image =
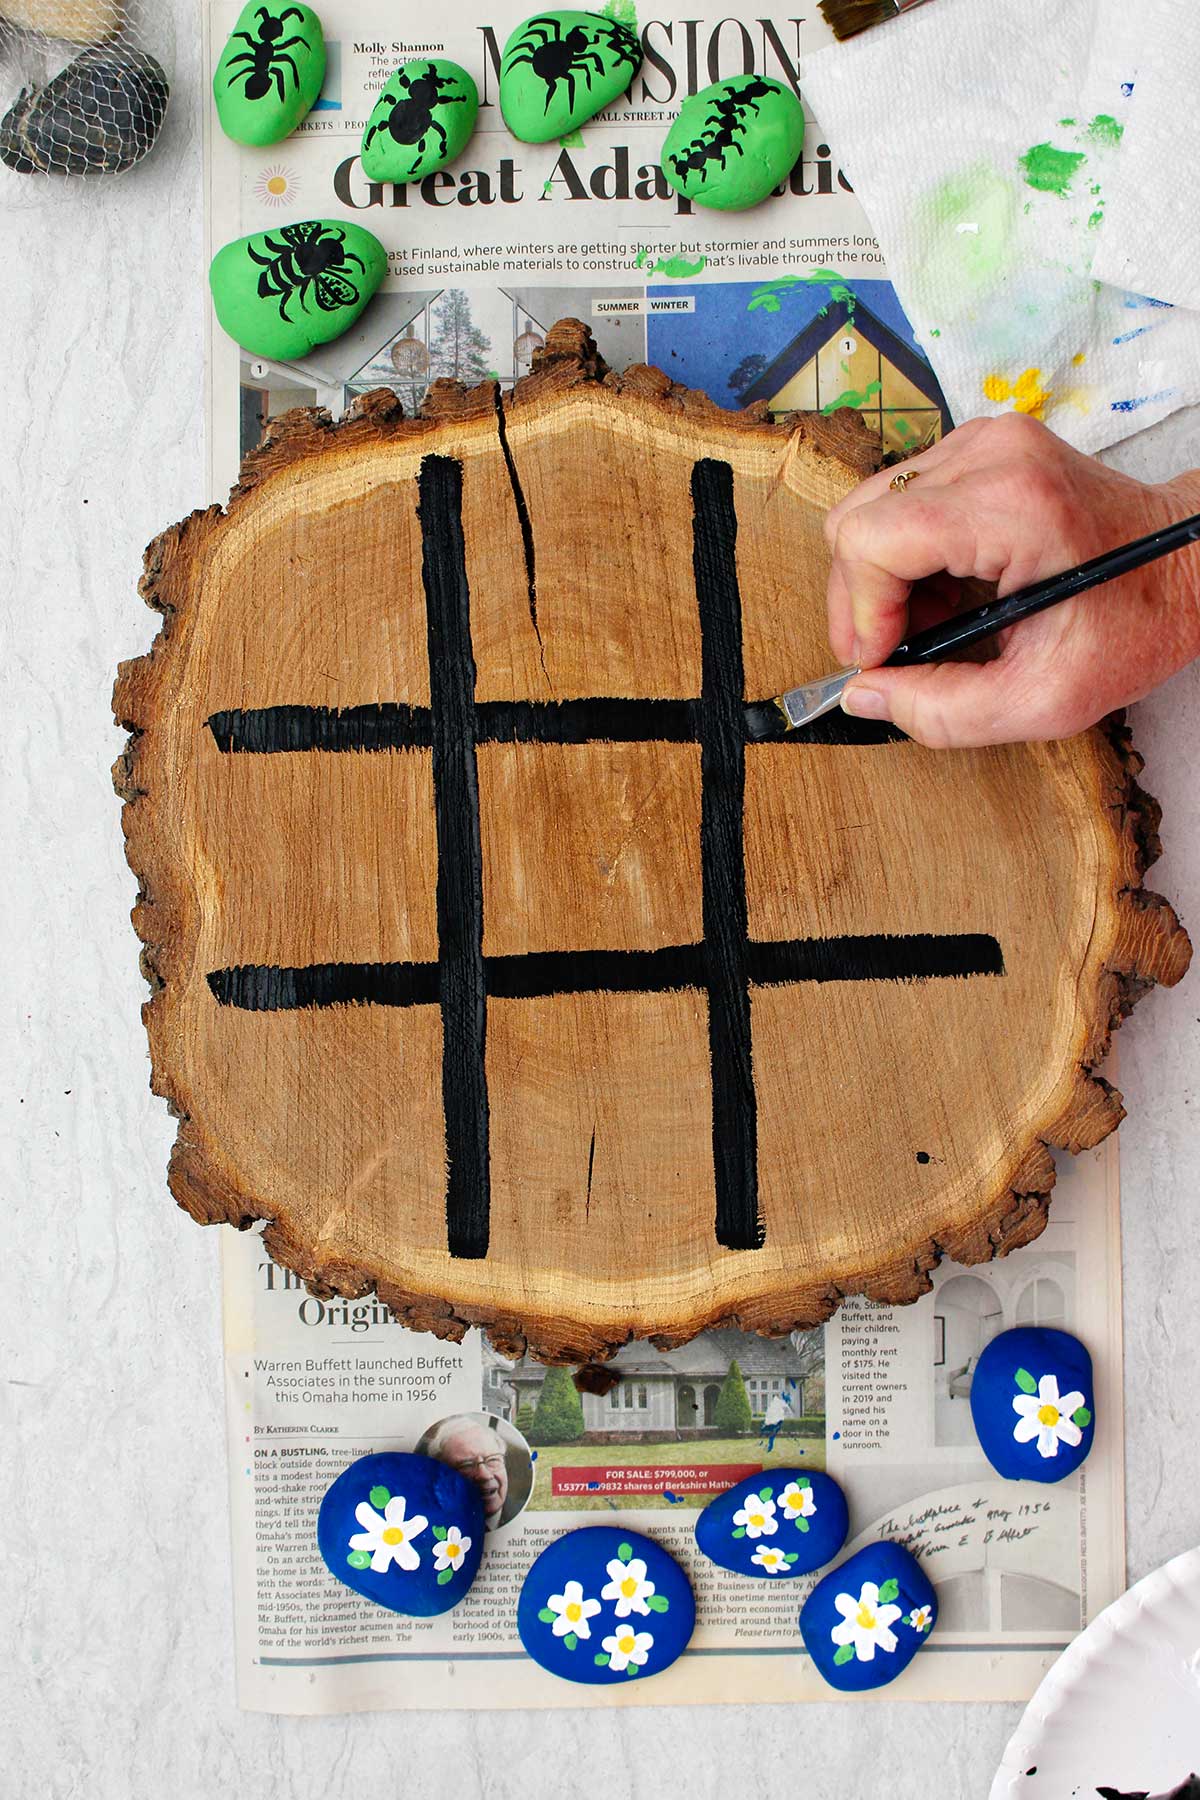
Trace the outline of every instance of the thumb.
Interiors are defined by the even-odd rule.
[[[1003,655],[986,663],[952,661],[896,668],[876,667],[853,679],[843,692],[842,707],[853,716],[890,720],[916,742],[934,749],[977,746],[1060,737],[1082,728],[1075,722],[1063,726],[1055,720],[1037,686]]]

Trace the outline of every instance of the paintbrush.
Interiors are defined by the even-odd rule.
[[[905,666],[939,661],[1035,614],[1200,540],[1200,514],[1196,514],[1006,597],[953,616],[902,641],[882,666]],[[838,671],[787,691],[772,699],[745,706],[746,733],[750,742],[780,739],[816,720],[838,705],[847,683],[863,670],[857,667]]]
[[[819,9],[837,39],[845,40],[872,26],[895,18],[921,4],[925,0],[819,0]]]

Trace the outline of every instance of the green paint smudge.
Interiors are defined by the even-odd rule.
[[[837,410],[846,408],[857,409],[863,406],[876,394],[880,392],[882,384],[880,380],[873,380],[864,390],[847,389],[820,409],[822,415],[828,415]]]
[[[577,127],[562,137],[559,141],[561,146],[565,148],[582,148],[584,144],[582,129]]]
[[[638,32],[638,23],[635,5],[632,0],[609,0],[601,10],[601,15],[625,26],[632,31]]]
[[[686,279],[698,275],[707,265],[707,257],[701,254],[696,261],[689,261],[686,257],[674,254],[668,257],[656,259],[653,264],[648,264],[649,251],[644,249],[639,252],[635,262],[636,267],[645,269],[646,276],[663,275],[671,279]]]
[[[1102,223],[1104,216],[1103,209],[1099,208],[1089,216],[1088,223],[1089,229],[1096,229]]]
[[[994,293],[1013,255],[1019,189],[1011,178],[1006,178],[984,161],[960,169],[917,197],[910,216],[917,243],[915,280],[922,312],[952,320],[973,312],[978,302]]]
[[[1096,143],[1110,147],[1114,147],[1119,144],[1125,127],[1109,114],[1098,114],[1091,121],[1087,128],[1087,134]]]
[[[1058,124],[1062,127],[1071,127],[1076,125],[1077,121],[1073,118],[1063,118],[1058,121]]]
[[[788,275],[756,287],[746,307],[750,312],[761,308],[772,314],[781,311],[781,298],[803,286],[826,286],[830,290],[830,303],[840,303],[846,305],[848,321],[853,318],[857,301],[854,293],[836,269],[821,267],[803,275]],[[818,315],[823,317],[828,311],[827,304]]]
[[[1047,141],[1031,147],[1019,160],[1026,184],[1038,191],[1052,193],[1060,197],[1067,197],[1071,181],[1087,159],[1083,153],[1059,149]]]

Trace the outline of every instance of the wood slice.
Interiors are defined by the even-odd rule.
[[[672,1345],[722,1320],[771,1334],[824,1320],[847,1292],[900,1302],[920,1295],[940,1254],[975,1263],[1039,1233],[1055,1174],[1049,1148],[1095,1146],[1122,1118],[1120,1097],[1093,1072],[1119,1019],[1152,983],[1179,980],[1191,948],[1169,905],[1141,888],[1158,821],[1121,722],[1060,743],[937,754],[841,713],[787,744],[747,743],[742,704],[826,671],[824,513],[874,466],[878,449],[859,419],[728,414],[648,367],[607,374],[583,326],[566,321],[512,396],[438,383],[414,421],[388,392],[367,395],[336,427],[319,411],[276,419],[229,502],[171,527],[148,549],[142,593],[165,617],[151,654],[121,668],[114,709],[133,736],[117,769],[146,970],[153,1087],[180,1117],[169,1186],[197,1221],[266,1222],[268,1251],[323,1293],[378,1293],[406,1322],[452,1338],[478,1322],[505,1351],[584,1363],[639,1335]]]

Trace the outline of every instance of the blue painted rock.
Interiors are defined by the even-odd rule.
[[[524,142],[541,143],[562,137],[611,104],[627,89],[643,58],[638,34],[614,19],[592,12],[556,10],[533,16],[516,29],[506,42],[501,64],[499,94],[503,116],[513,135]]]
[[[461,154],[472,134],[478,115],[478,89],[469,72],[449,59],[433,58],[407,62],[391,76],[373,109],[363,135],[360,155],[362,171],[370,180],[404,184],[445,167]]]
[[[1094,1388],[1090,1354],[1079,1340],[1066,1332],[1044,1327],[1020,1327],[999,1334],[982,1351],[972,1378],[970,1397],[972,1417],[981,1446],[990,1463],[1004,1478],[1055,1482],[1075,1471],[1090,1452],[1094,1436]]]
[[[691,1639],[695,1621],[695,1603],[687,1577],[672,1557],[655,1542],[636,1532],[601,1526],[575,1530],[552,1542],[537,1558],[525,1579],[518,1602],[517,1628],[526,1651],[547,1671],[583,1685],[612,1685],[662,1672],[676,1660]]]
[[[321,22],[310,6],[276,0],[269,6],[248,0],[220,57],[213,78],[214,102],[223,131],[234,141],[262,147],[279,141],[295,130],[319,97],[326,71],[326,53]]]
[[[381,243],[361,226],[327,220],[310,220],[254,234],[225,245],[212,260],[209,278],[216,315],[223,329],[248,352],[269,359],[289,361],[305,357],[315,346],[332,341],[356,322],[387,272],[387,255]]]
[[[739,210],[758,204],[786,179],[801,153],[805,129],[803,108],[792,92],[775,80],[744,74],[717,83],[684,102],[664,144],[660,166],[669,185],[694,203],[719,210]]]
[[[808,1574],[834,1558],[847,1538],[848,1510],[842,1491],[832,1478],[818,1471],[772,1468],[745,1479],[707,1505],[695,1523],[697,1545],[712,1562],[735,1573],[766,1579]]]
[[[937,1608],[933,1587],[914,1557],[899,1545],[882,1540],[859,1551],[818,1583],[800,1611],[800,1631],[816,1669],[832,1687],[847,1691],[862,1691],[886,1685],[901,1673],[926,1640],[936,1620]]]
[[[446,1612],[463,1600],[474,1581],[481,1561],[485,1534],[483,1505],[477,1486],[456,1470],[430,1457],[388,1452],[361,1457],[337,1477],[322,1499],[317,1526],[318,1549],[332,1575],[360,1594],[394,1612],[425,1618]]]

